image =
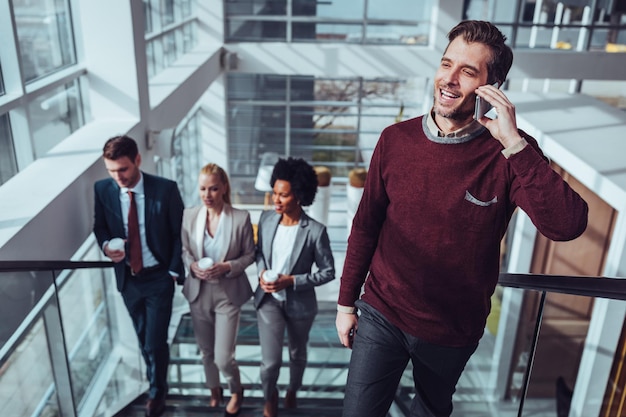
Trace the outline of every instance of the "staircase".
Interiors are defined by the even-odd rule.
[[[283,365],[278,383],[281,400],[279,404],[279,416],[284,417],[340,417],[342,412],[343,392],[347,373],[350,351],[340,345],[335,328],[336,303],[328,301],[319,301],[319,311],[310,334],[307,370],[304,375],[303,386],[298,393],[298,409],[283,409],[282,401],[288,380],[288,351],[284,348]],[[224,415],[224,407],[208,408],[210,393],[204,384],[204,374],[199,353],[194,339],[190,316],[186,314],[181,318],[171,345],[170,390],[165,417],[215,417]],[[245,389],[245,398],[240,417],[262,416],[264,401],[262,395],[259,372],[260,366],[260,350],[256,320],[256,313],[251,302],[243,305],[238,336],[236,356],[240,367],[242,382]],[[114,417],[144,417],[145,395],[138,398],[118,413]],[[224,383],[226,402],[229,396],[228,388]]]

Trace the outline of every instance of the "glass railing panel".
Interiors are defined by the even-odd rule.
[[[21,337],[15,344],[11,352],[3,356],[0,365],[0,415],[7,416],[52,416],[59,415],[59,404],[55,393],[52,369],[43,318],[39,317],[30,324]]]
[[[80,411],[86,394],[93,382],[97,373],[105,364],[112,350],[113,346],[111,331],[112,327],[109,302],[106,296],[105,279],[105,274],[113,272],[109,270],[93,269],[81,269],[62,273],[59,279],[63,281],[59,291],[60,307],[65,338],[66,349],[69,359],[70,370],[74,399]]]
[[[0,290],[3,294],[0,309],[4,319],[1,326],[0,365],[0,416],[71,416],[113,415],[145,391],[145,370],[132,327],[116,287],[110,262],[0,262]]]
[[[624,395],[624,376],[623,372],[624,356],[623,346],[625,337],[623,330],[624,316],[626,309],[626,301],[595,297],[547,292],[537,342],[525,397],[522,416],[535,416],[539,410],[546,417],[576,416],[603,417],[618,417],[623,415]],[[533,352],[529,350],[526,354],[530,359]]]

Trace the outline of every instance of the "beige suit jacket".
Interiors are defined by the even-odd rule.
[[[245,270],[255,259],[255,245],[253,239],[253,232],[249,213],[244,210],[236,209],[225,203],[222,213],[223,219],[220,227],[224,227],[223,234],[228,243],[223,245],[220,255],[216,262],[229,262],[232,270],[219,279],[231,303],[240,306],[250,299],[252,292]],[[182,255],[186,277],[183,289],[183,294],[191,304],[197,299],[201,285],[211,285],[194,277],[189,265],[203,257],[203,243],[206,226],[207,210],[203,205],[184,209],[181,234],[182,240]]]

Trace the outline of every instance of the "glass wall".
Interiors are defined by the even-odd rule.
[[[33,140],[35,158],[39,158],[46,154],[50,149],[59,143],[85,123],[79,80],[78,79],[40,95],[28,105],[28,111]]]
[[[197,181],[199,170],[205,163],[201,160],[202,154],[200,143],[201,139],[200,128],[202,118],[201,111],[196,111],[181,127],[177,128],[173,143],[173,155],[172,160],[174,171],[174,177],[177,181],[184,203],[188,207],[198,203]]]
[[[350,169],[367,166],[374,147],[383,128],[397,121],[419,115],[423,106],[419,99],[426,97],[427,79],[366,79],[360,78],[332,79],[311,77],[255,74],[229,74],[227,82],[229,170],[232,174],[233,188],[240,194],[236,197],[243,203],[257,203],[262,200],[262,193],[254,190],[253,186],[263,154],[268,153],[303,158],[312,163],[330,168],[333,178],[346,178]]]
[[[357,0],[338,2],[323,2],[312,0],[225,0],[225,37],[227,42],[248,41],[315,42],[344,42],[366,44],[385,44],[424,45],[428,44],[428,35],[431,29],[431,16],[434,3],[432,0],[416,2],[408,0]]]
[[[12,0],[9,10],[13,12],[14,31],[4,30],[2,42],[8,45],[14,41],[17,47],[12,55],[8,47],[3,56],[3,70],[21,71],[21,76],[7,77],[5,73],[0,81],[0,95],[7,91],[24,94],[22,98],[9,101],[0,117],[0,185],[36,159],[41,157],[87,122],[90,118],[84,105],[81,86],[86,83],[79,70],[72,72],[78,64],[75,42],[70,0]]]
[[[0,414],[8,416],[40,416],[73,415],[68,408],[75,407],[79,412],[85,405],[86,397],[93,387],[97,374],[101,372],[112,351],[112,332],[116,327],[110,318],[111,314],[104,277],[112,277],[110,269],[79,269],[72,271],[44,271],[6,272],[0,273],[0,288],[3,294],[2,310],[6,313],[0,343],[0,362],[2,370],[0,374]]]
[[[8,114],[0,115],[0,185],[5,182],[17,173],[17,166],[16,159],[11,132],[10,123]]]
[[[42,0],[13,0],[13,10],[19,45],[23,76],[27,83],[48,75],[60,69],[76,63],[72,23],[69,1],[65,0],[50,1]]]
[[[198,42],[198,24],[195,14],[196,0],[183,0],[179,1],[169,0],[143,0],[146,43],[146,52],[148,67],[148,76],[152,77],[158,74],[164,69],[170,66],[180,57],[191,50]]]
[[[2,67],[0,64],[0,96],[5,94],[4,84],[2,72]]]
[[[495,23],[504,30],[515,48],[545,48],[576,51],[598,50],[609,52],[626,52],[626,2],[617,0],[567,0],[563,1],[527,0],[518,0],[514,2],[495,2],[483,0],[470,0],[465,3],[465,18],[489,20]]]

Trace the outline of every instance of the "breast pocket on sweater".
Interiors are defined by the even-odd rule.
[[[481,195],[476,192],[473,193],[466,189],[464,200],[464,205],[463,216],[465,225],[469,231],[480,233],[493,233],[499,207],[498,200],[498,196],[489,194]]]

